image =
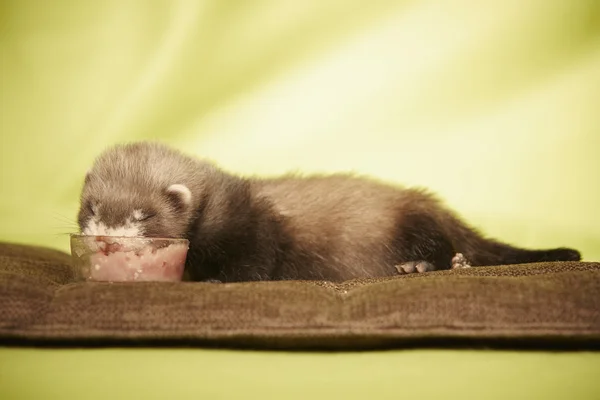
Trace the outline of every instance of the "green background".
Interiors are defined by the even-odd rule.
[[[343,0],[277,1],[63,1],[0,1],[0,118],[2,141],[0,148],[0,239],[48,245],[68,251],[67,233],[73,231],[82,177],[94,158],[105,146],[125,140],[158,139],[202,157],[213,159],[230,171],[246,174],[275,174],[287,171],[358,171],[402,184],[426,186],[437,192],[453,207],[488,234],[519,245],[535,247],[573,246],[581,250],[587,260],[600,260],[600,116],[600,3],[594,0],[422,1]]]
[[[260,399],[297,400],[311,399],[385,400],[390,399],[575,400],[599,399],[600,385],[597,378],[600,365],[598,354],[590,353],[499,352],[489,351],[472,352],[452,350],[429,350],[318,354],[271,352],[245,352],[221,350],[173,350],[115,349],[58,351],[54,350],[23,350],[9,349],[0,353],[12,361],[0,370],[0,394],[4,394],[3,399],[114,399]]]
[[[485,233],[521,246],[538,247],[572,246],[582,251],[585,260],[600,260],[600,2],[593,0],[431,0],[395,1],[388,0],[126,1],[0,0],[0,240],[37,244],[68,250],[68,233],[74,231],[79,192],[86,170],[100,150],[117,142],[145,139],[160,140],[196,155],[212,159],[234,173],[271,175],[292,170],[318,172],[354,170],[402,184],[428,186]],[[107,398],[107,392],[124,394],[125,398],[166,398],[203,393],[209,398],[293,398],[362,398],[371,393],[382,399],[419,393],[419,398],[598,398],[599,354],[575,353],[452,351],[410,351],[351,354],[255,353],[201,350],[45,350],[0,348],[0,398]]]

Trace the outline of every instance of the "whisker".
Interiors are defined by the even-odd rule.
[[[73,221],[74,219],[73,217],[69,217],[61,213],[54,211],[52,214],[54,218],[61,219],[69,221]]]
[[[78,232],[80,231],[79,225],[75,219],[66,216],[58,212],[55,211],[51,213],[53,218],[58,224],[51,226],[52,229],[56,231],[68,231],[68,233],[59,232],[55,235],[67,235],[71,233]]]
[[[69,236],[74,232],[67,232],[69,233],[64,232],[60,232],[58,233],[54,233],[53,236],[58,236],[62,237],[65,236]]]
[[[67,231],[72,232],[79,231],[79,227],[75,225],[61,225],[59,226],[50,226],[51,229],[55,231]]]

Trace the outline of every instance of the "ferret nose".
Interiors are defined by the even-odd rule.
[[[108,236],[97,236],[96,241],[100,250],[106,253],[113,253],[119,251],[123,246],[117,242],[114,237]]]

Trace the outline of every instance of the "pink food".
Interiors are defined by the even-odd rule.
[[[99,251],[90,256],[89,274],[86,278],[90,280],[103,281],[181,281],[183,274],[188,248],[186,244],[173,244],[157,249],[147,245],[141,249],[109,252]]]

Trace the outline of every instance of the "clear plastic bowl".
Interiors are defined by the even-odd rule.
[[[176,282],[182,280],[189,245],[189,241],[184,239],[105,236],[92,236],[72,234],[70,241],[75,270],[81,279],[91,281],[125,282],[148,281]]]

